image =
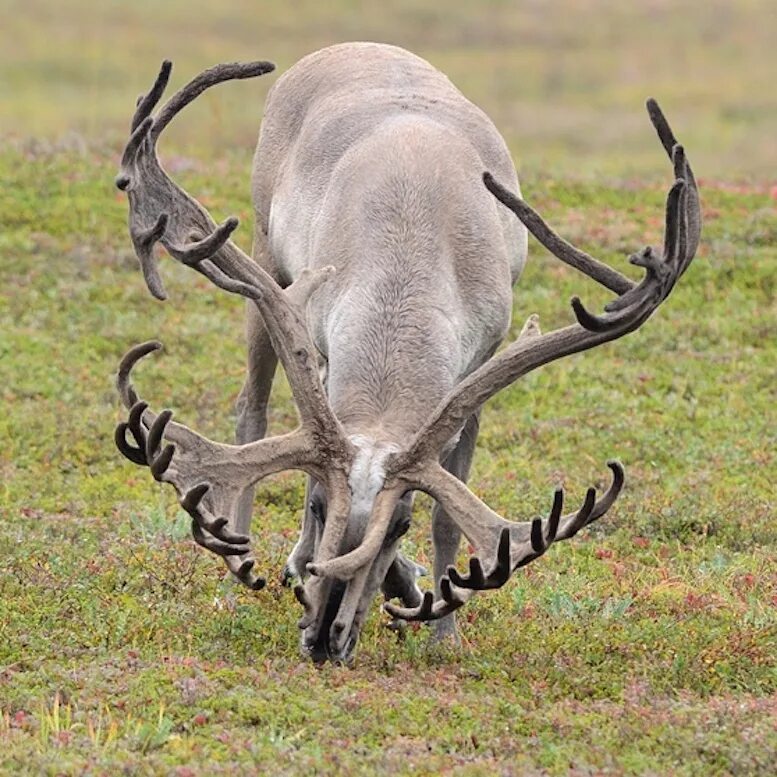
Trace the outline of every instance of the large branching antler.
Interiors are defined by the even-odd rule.
[[[420,608],[399,608],[387,602],[384,607],[393,617],[405,620],[433,620],[444,616],[466,603],[473,592],[499,588],[506,583],[515,572],[543,555],[554,542],[571,538],[583,528],[604,515],[616,500],[624,484],[624,470],[618,462],[612,461],[607,464],[613,472],[613,480],[607,491],[597,501],[595,489],[589,488],[580,510],[562,516],[564,494],[562,488],[556,490],[550,516],[545,519],[537,518],[530,522],[518,523],[506,520],[488,507],[460,481],[437,464],[430,463],[425,473],[414,478],[414,486],[432,495],[456,522],[476,549],[477,555],[469,559],[469,573],[465,576],[451,566],[440,582],[441,599],[436,601],[427,593]],[[489,572],[484,571],[483,558],[489,559]]]
[[[670,153],[676,178],[669,191],[666,204],[664,249],[661,255],[649,246],[630,257],[630,263],[645,268],[645,278],[638,284],[631,283],[619,296],[605,307],[605,314],[600,316],[590,313],[577,296],[571,302],[578,324],[529,338],[520,338],[469,375],[443,400],[402,456],[403,464],[429,458],[430,453],[439,451],[448,439],[461,427],[465,420],[492,396],[532,370],[562,357],[589,349],[624,336],[640,327],[667,297],[692,260],[698,245],[701,222],[699,200],[694,178],[683,149],[675,140],[667,122],[655,101],[650,99],[648,106],[650,117],[665,147],[672,143]],[[486,172],[483,179],[488,189],[522,220],[531,232],[536,225],[523,201],[505,189]],[[557,242],[553,252],[566,262],[570,257],[559,246],[563,239],[552,233]],[[597,270],[586,273],[601,282]]]
[[[576,512],[562,517],[564,493],[560,487],[556,490],[550,516],[546,519],[537,518],[526,524],[514,524],[504,520],[478,499],[463,484],[440,467],[431,468],[427,490],[435,495],[447,509],[472,510],[471,514],[481,516],[478,527],[486,536],[480,536],[477,547],[482,547],[492,540],[494,527],[501,526],[493,564],[489,572],[485,573],[480,557],[470,557],[468,574],[464,576],[451,565],[439,583],[441,598],[435,602],[433,592],[425,592],[423,602],[417,608],[402,608],[390,603],[384,604],[384,609],[394,618],[409,621],[430,621],[444,617],[467,602],[474,592],[500,588],[508,581],[514,572],[543,555],[554,542],[572,537],[582,528],[603,515],[615,500],[623,484],[623,468],[616,462],[609,462],[614,475],[613,483],[607,493],[597,502],[595,489],[589,489],[582,507]],[[454,503],[457,498],[464,500],[454,508]],[[474,536],[476,531],[469,531]]]
[[[201,272],[222,288],[239,293],[257,279],[252,261],[227,239],[237,225],[237,219],[229,219],[218,228],[205,209],[172,181],[162,167],[157,156],[156,145],[161,133],[174,116],[207,88],[227,80],[251,78],[274,70],[273,63],[263,62],[221,64],[204,71],[172,96],[154,118],[152,112],[163,95],[172,70],[172,62],[164,61],[152,89],[139,99],[131,124],[131,136],[125,148],[116,182],[118,188],[127,192],[130,200],[129,230],[148,288],[155,297],[165,300],[166,294],[156,265],[153,250],[157,241],[165,246],[172,255]]]
[[[502,586],[515,570],[544,554],[553,542],[571,537],[611,508],[624,483],[623,467],[611,461],[613,484],[598,502],[591,488],[580,511],[561,517],[561,491],[557,495],[550,518],[520,524],[505,520],[476,497],[463,483],[445,471],[438,462],[441,449],[488,399],[530,371],[559,358],[615,340],[639,328],[662,303],[691,262],[699,242],[701,218],[696,182],[682,147],[677,142],[658,104],[652,98],[647,104],[649,116],[673,164],[675,180],[667,195],[664,245],[661,254],[649,247],[630,257],[631,263],[645,269],[645,277],[638,285],[563,240],[528,205],[497,183],[489,173],[483,174],[486,187],[502,204],[511,209],[532,233],[559,258],[620,295],[606,306],[603,315],[592,314],[576,296],[571,304],[578,323],[543,335],[533,316],[516,341],[461,381],[444,399],[405,450],[387,460],[387,483],[400,481],[407,488],[425,491],[437,500],[477,550],[466,578],[452,568],[440,582],[441,600],[427,594],[419,608],[386,607],[397,618],[428,620],[445,616],[464,603],[474,591]],[[315,565],[315,573],[348,577],[370,557],[372,540],[368,534],[361,546],[345,556]]]
[[[249,537],[231,532],[228,519],[242,490],[266,476],[289,469],[322,470],[315,456],[313,437],[304,426],[288,435],[278,436],[243,445],[230,445],[213,442],[182,425],[172,421],[172,412],[166,409],[156,415],[138,395],[131,382],[131,370],[140,359],[162,346],[153,341],[133,347],[123,358],[118,371],[117,386],[123,402],[129,411],[128,420],[116,426],[115,442],[122,454],[135,464],[148,466],[155,480],[172,484],[178,493],[181,505],[192,516],[192,534],[197,543],[223,557],[228,567],[241,582],[256,590],[264,586],[264,580],[253,575],[254,560],[250,552]]]
[[[233,216],[218,227],[204,207],[171,180],[159,162],[156,147],[159,136],[175,115],[208,87],[227,80],[248,78],[270,72],[274,66],[267,62],[222,64],[206,70],[173,95],[154,117],[152,113],[170,80],[171,63],[165,61],[151,90],[138,100],[116,185],[129,195],[129,230],[150,292],[160,300],[166,297],[152,251],[158,241],[176,259],[203,274],[218,287],[250,299],[260,311],[276,353],[284,368],[300,415],[301,426],[295,433],[237,447],[210,442],[181,424],[172,423],[169,410],[156,416],[139,401],[128,377],[137,360],[159,346],[153,343],[139,346],[128,353],[119,369],[119,391],[131,416],[117,430],[117,444],[122,453],[136,463],[149,466],[155,478],[175,485],[185,509],[192,515],[195,540],[226,559],[231,570],[252,588],[260,584],[250,573],[247,538],[228,531],[228,519],[243,488],[280,469],[302,469],[317,478],[325,488],[332,507],[319,552],[325,559],[336,555],[347,519],[350,497],[346,475],[354,452],[330,406],[319,377],[316,353],[305,322],[305,306],[310,295],[333,274],[333,267],[305,272],[285,291],[229,239],[239,222]],[[128,431],[136,444],[126,441]]]

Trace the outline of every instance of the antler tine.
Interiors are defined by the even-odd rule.
[[[635,285],[633,281],[570,243],[553,231],[538,213],[522,199],[500,185],[489,172],[484,172],[483,177],[484,184],[495,198],[512,211],[543,246],[558,258],[618,294],[623,294]]]
[[[250,541],[248,536],[231,532],[228,528],[228,518],[214,518],[202,504],[202,500],[210,489],[209,483],[201,483],[190,489],[183,497],[180,502],[185,511],[196,518],[197,524],[204,530],[222,542],[234,546],[247,546]],[[247,548],[228,554],[233,555],[247,552]]]
[[[151,113],[161,98],[167,86],[172,69],[172,62],[169,60],[163,60],[159,73],[150,91],[139,98],[131,124],[131,132],[134,132],[137,128]]]
[[[171,245],[168,249],[172,256],[187,266],[194,267],[212,256],[222,248],[239,224],[239,220],[235,217],[229,217],[212,232],[203,238],[199,239],[192,235],[192,242],[182,247]]]
[[[140,400],[131,380],[131,371],[140,360],[152,352],[162,349],[162,343],[158,341],[147,341],[131,348],[122,358],[119,365],[116,382],[118,393],[124,405],[128,410],[132,410]]]
[[[607,491],[594,503],[588,522],[589,524],[601,517],[610,509],[617,499],[625,483],[625,472],[621,463],[616,460],[610,460],[606,463],[612,474],[612,481]]]
[[[588,488],[583,504],[579,510],[573,514],[566,517],[556,535],[555,539],[562,540],[570,538],[579,532],[582,528],[590,523],[596,501],[596,490],[593,488]]]
[[[225,63],[216,65],[204,71],[189,82],[171,97],[160,110],[155,121],[151,136],[154,141],[174,117],[178,113],[204,91],[210,87],[227,80],[235,80],[251,78],[272,72],[275,68],[275,64],[265,61],[256,61],[248,63]]]
[[[663,146],[669,158],[673,163],[675,178],[682,178],[687,183],[688,189],[687,215],[688,225],[687,259],[686,266],[691,261],[697,249],[701,231],[701,212],[698,194],[698,188],[693,171],[664,114],[654,97],[646,100],[646,106],[650,119]],[[680,154],[676,156],[675,148],[679,146]]]
[[[148,464],[145,449],[144,435],[141,426],[143,414],[148,407],[146,402],[139,401],[131,407],[128,421],[117,424],[114,436],[115,443],[120,452],[133,463],[144,466]],[[128,431],[132,434],[135,445],[128,443],[126,437]]]
[[[140,149],[148,137],[150,129],[153,124],[153,118],[147,116],[133,131],[124,149],[121,160],[120,165],[122,172],[116,177],[115,182],[117,188],[123,191],[127,189],[131,182],[131,177],[125,171],[133,165]]]
[[[651,97],[646,100],[646,106],[650,119],[663,146],[670,160],[673,158],[673,149],[678,142],[664,114],[656,100]]]
[[[195,543],[221,557],[229,570],[238,581],[251,590],[260,591],[266,584],[266,578],[254,575],[252,571],[256,562],[252,556],[245,557],[246,550],[237,550],[231,546],[217,541],[204,532],[193,517],[192,522],[192,535]]]
[[[460,608],[471,599],[473,592],[456,588],[447,576],[443,576],[440,580],[440,598],[436,600],[433,591],[425,591],[420,606],[407,608],[396,605],[390,602],[383,602],[383,608],[386,613],[397,620],[409,622],[428,622],[440,619]]]
[[[167,296],[157,265],[154,255],[154,245],[164,236],[169,220],[168,213],[162,213],[151,227],[147,229],[137,228],[130,218],[130,235],[141,270],[148,289],[156,299],[165,300]],[[122,189],[129,185],[131,181],[130,176],[122,173],[116,178],[117,186]]]

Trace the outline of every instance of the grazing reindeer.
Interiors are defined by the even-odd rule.
[[[479,410],[489,397],[541,365],[620,337],[639,328],[665,299],[694,256],[700,233],[700,211],[694,176],[657,103],[648,101],[648,112],[673,166],[675,180],[667,197],[664,251],[645,249],[630,258],[646,275],[638,285],[561,239],[518,197],[518,180],[506,145],[488,118],[426,62],[396,47],[362,43],[335,46],[306,57],[279,79],[269,94],[254,164],[252,190],[256,215],[253,260],[228,239],[238,223],[233,217],[217,227],[203,207],[172,182],[159,164],[155,143],[176,114],[211,84],[270,72],[270,63],[219,65],[194,78],[152,116],[171,72],[166,61],[151,91],[139,100],[116,184],[129,195],[131,236],[150,292],[160,300],[166,296],[151,252],[156,242],[222,289],[248,298],[248,374],[238,402],[238,445],[216,443],[171,420],[170,410],[154,414],[131,387],[130,370],[157,342],[134,347],[121,362],[117,385],[130,417],[117,428],[116,442],[123,454],[177,489],[198,543],[224,558],[234,577],[256,590],[265,582],[254,574],[248,535],[255,482],[277,471],[299,468],[310,475],[301,535],[286,565],[285,579],[301,578],[294,591],[303,608],[302,647],[314,660],[350,660],[369,605],[379,587],[403,604],[386,603],[386,610],[398,620],[435,621],[438,636],[455,635],[454,612],[476,591],[501,587],[515,571],[607,512],[624,484],[622,467],[612,462],[613,484],[599,500],[590,488],[581,509],[564,515],[562,490],[556,491],[549,518],[515,524],[492,511],[465,486],[477,435]],[[526,259],[527,228],[550,252],[619,295],[596,316],[576,297],[571,301],[577,323],[543,335],[533,315],[514,344],[494,355],[511,322],[512,287]],[[399,540],[410,524],[411,494],[418,489],[433,496],[434,592],[419,592],[415,565],[398,553]],[[278,358],[283,365],[300,415],[299,429],[266,439],[268,397]],[[453,567],[462,532],[477,551],[465,576]]]

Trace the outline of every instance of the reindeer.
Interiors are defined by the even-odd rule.
[[[233,576],[253,590],[266,582],[255,574],[249,534],[255,483],[272,473],[296,468],[309,475],[301,533],[282,573],[304,610],[299,624],[303,651],[316,661],[350,662],[371,601],[382,586],[386,611],[398,621],[434,621],[437,638],[455,637],[454,612],[477,591],[499,588],[519,569],[608,512],[625,482],[622,465],[611,461],[612,484],[600,498],[590,488],[580,509],[563,514],[564,491],[557,489],[548,517],[513,523],[493,511],[465,486],[477,438],[479,410],[490,397],[541,365],[621,337],[639,328],[667,297],[696,254],[701,225],[697,188],[687,158],[655,101],[647,101],[648,114],[672,163],[675,180],[668,193],[663,251],[646,248],[629,259],[646,273],[638,284],[560,238],[522,198],[508,148],[491,121],[429,63],[397,47],[366,42],[333,46],[302,59],[275,83],[269,94],[253,166],[252,195],[256,215],[252,258],[229,240],[238,223],[234,217],[217,226],[205,209],[170,179],[157,159],[156,142],[171,119],[206,88],[223,81],[259,76],[274,69],[269,62],[218,65],[194,78],[153,115],[171,73],[166,61],[150,91],[138,101],[116,184],[129,195],[129,230],[149,290],[158,300],[166,297],[153,252],[155,243],[226,291],[247,298],[247,377],[237,403],[237,445],[217,443],[172,420],[169,409],[155,414],[133,389],[129,373],[138,360],[161,345],[150,341],[130,350],[119,365],[117,386],[129,418],[115,430],[118,449],[134,463],[148,466],[156,479],[173,485],[191,518],[194,541],[223,558]],[[515,341],[496,355],[511,321],[512,289],[526,261],[528,230],[559,259],[616,293],[601,316],[590,312],[576,296],[571,303],[577,323],[543,334],[532,315]],[[399,541],[410,525],[412,493],[427,492],[433,499],[434,591],[420,592],[417,565],[399,553]],[[284,367],[300,417],[299,429],[266,438],[268,398],[278,359]],[[454,565],[462,532],[476,550],[464,575]]]

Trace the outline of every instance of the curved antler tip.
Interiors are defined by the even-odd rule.
[[[120,372],[125,365],[131,365],[152,352],[163,348],[162,343],[155,340],[151,340],[133,346],[125,355],[122,359],[120,365]]]
[[[162,348],[162,344],[157,341],[147,341],[131,348],[122,358],[119,364],[116,379],[116,385],[123,402],[128,410],[139,403],[138,397],[132,386],[131,381],[130,374],[136,363],[143,358],[152,352]]]
[[[613,480],[615,484],[619,485],[623,483],[625,479],[625,469],[619,460],[612,459],[605,462],[612,472],[613,476]]]
[[[663,112],[658,102],[655,98],[651,97],[646,99],[646,108],[651,118],[656,117],[663,117]]]
[[[575,295],[570,299],[570,304],[577,319],[580,321],[581,316],[585,316],[589,315],[581,300],[579,296]]]
[[[578,324],[585,329],[592,332],[598,332],[607,331],[608,323],[605,319],[591,313],[587,310],[578,296],[573,296],[571,300],[571,305]]]
[[[141,270],[144,271],[144,277],[148,290],[154,298],[160,301],[166,301],[168,297],[167,293],[155,267],[150,262],[145,264],[145,267],[141,261]]]

